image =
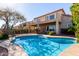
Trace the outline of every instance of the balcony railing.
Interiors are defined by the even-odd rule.
[[[56,22],[56,20],[47,20],[43,21],[35,22],[33,21],[29,23],[31,25],[42,24],[53,22]]]

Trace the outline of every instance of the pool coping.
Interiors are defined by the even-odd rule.
[[[23,34],[19,35],[14,36],[16,37],[25,36],[36,35],[42,35],[46,37],[52,37],[63,38],[69,38],[76,39],[78,38],[67,36],[55,36],[51,35],[39,34]]]

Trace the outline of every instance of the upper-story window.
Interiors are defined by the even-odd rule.
[[[68,23],[67,25],[67,29],[68,28],[72,26],[72,23]]]
[[[47,18],[48,20],[52,20],[56,18],[56,15],[54,14],[52,15],[48,15]]]
[[[38,24],[40,21],[40,19],[36,18],[35,17],[34,22]]]
[[[38,19],[36,18],[35,17],[34,22],[37,22]]]
[[[26,24],[23,24],[23,26],[26,26]]]

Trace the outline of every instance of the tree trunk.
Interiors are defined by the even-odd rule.
[[[6,34],[10,35],[8,34],[10,34],[9,28],[9,24],[7,19],[6,24]]]
[[[79,42],[79,31],[76,31],[75,33],[75,37],[78,38],[76,40],[78,44]]]

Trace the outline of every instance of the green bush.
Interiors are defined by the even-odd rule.
[[[76,33],[76,36],[78,40],[79,38],[79,33]]]
[[[70,27],[67,29],[67,33],[71,34],[75,34],[75,28],[74,27]]]
[[[9,38],[9,36],[8,35],[4,33],[5,34],[0,35],[0,40],[5,40]]]
[[[54,35],[56,33],[52,31],[50,31],[49,30],[48,35]]]

